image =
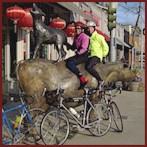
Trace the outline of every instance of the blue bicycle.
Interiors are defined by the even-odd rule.
[[[24,93],[20,93],[20,97],[21,104],[18,105],[5,110],[2,107],[2,144],[9,144],[7,145],[14,144],[32,144],[36,143],[41,139],[40,136],[40,123],[42,119],[44,111],[43,109],[39,108],[35,108],[28,110],[26,105],[24,101],[23,100],[25,97]],[[17,119],[17,125],[13,122],[11,120],[7,115],[13,111],[19,111],[20,115]]]

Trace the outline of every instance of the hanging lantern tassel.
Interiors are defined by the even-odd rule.
[[[14,22],[14,33],[18,32],[17,31],[17,21],[19,20],[14,20],[13,24]]]

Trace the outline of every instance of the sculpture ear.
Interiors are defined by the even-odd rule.
[[[33,7],[37,6],[35,5],[37,4],[33,3]]]

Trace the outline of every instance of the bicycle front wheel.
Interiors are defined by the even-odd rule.
[[[112,115],[112,118],[114,122],[115,126],[115,128],[113,127],[114,130],[118,132],[122,132],[123,130],[123,123],[121,115],[118,107],[115,102],[111,102],[110,106]]]
[[[87,124],[91,125],[90,126],[89,130],[93,135],[98,136],[102,136],[106,134],[109,130],[111,125],[111,119],[110,112],[107,107],[102,104],[98,104],[100,103],[94,105],[94,109],[91,107],[89,110],[87,114]]]
[[[32,109],[31,109],[26,113],[23,115],[18,127],[18,133],[15,137],[14,142],[14,144],[31,144],[38,143],[41,138],[40,135],[40,127],[41,121],[43,117],[45,111],[43,109],[39,108],[34,108]]]
[[[3,121],[2,130],[2,144],[6,145],[10,145],[13,144],[13,138],[12,134],[8,128],[8,127]]]
[[[58,110],[50,110],[45,116],[42,121],[41,126],[41,133],[42,139],[46,145],[60,145],[64,143],[68,137],[69,133],[69,123],[68,119],[64,113],[62,111]]]

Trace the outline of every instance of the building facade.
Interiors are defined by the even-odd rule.
[[[129,32],[129,44],[133,46],[129,53],[129,59],[131,63],[131,65],[132,67],[143,68],[145,67],[145,35],[143,34],[143,30],[140,30],[140,28],[137,28],[134,34],[134,40],[133,37],[134,26],[130,25],[123,25],[123,28],[125,28],[125,30]]]
[[[6,17],[5,13],[7,8],[16,4],[16,3],[3,3],[2,8],[3,8],[2,21],[2,88],[3,94],[15,93],[19,93],[19,84],[16,77],[15,69],[16,65],[19,61],[28,59],[32,58],[34,49],[32,43],[32,37],[31,39],[32,32],[32,28],[27,28],[17,27],[17,32],[14,32],[14,26],[13,21]],[[105,38],[109,46],[110,44],[110,33],[107,27],[107,11],[99,7],[96,2],[52,2],[48,3],[36,3],[38,7],[42,9],[42,10],[46,15],[44,23],[49,26],[51,21],[55,18],[59,17],[65,20],[67,25],[73,22],[80,21],[84,23],[90,20],[96,22],[97,25],[96,28]],[[117,51],[117,60],[120,60],[124,55],[129,58],[130,47],[125,41],[125,35],[124,30],[126,29],[117,23],[115,40]],[[58,54],[56,50],[54,45],[43,45],[42,50],[42,58],[45,58],[49,60],[58,60]],[[33,3],[17,3],[17,5],[24,9],[28,8],[32,8]],[[70,50],[68,51],[66,50],[66,46],[64,48],[67,53],[66,58],[68,58],[74,55],[74,52]],[[67,37],[69,43],[72,44],[73,40],[73,37]]]

